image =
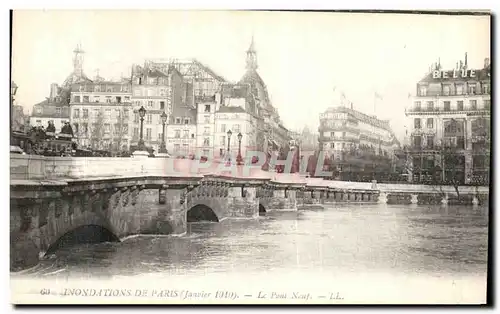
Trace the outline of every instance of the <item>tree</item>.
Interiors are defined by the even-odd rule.
[[[115,125],[114,123],[113,134],[113,147],[116,152],[119,152],[125,150],[123,144],[123,140],[127,138],[129,130],[129,117],[124,114],[124,110],[120,110]]]
[[[103,110],[102,109],[97,112],[96,120],[91,124],[90,129],[90,144],[92,148],[97,150],[102,148],[103,147],[102,143],[105,131]]]

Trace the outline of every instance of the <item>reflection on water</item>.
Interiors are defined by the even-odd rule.
[[[322,210],[291,212],[272,212],[253,220],[224,220],[218,223],[194,223],[189,225],[187,234],[181,237],[163,236],[134,237],[120,243],[87,244],[59,250],[24,275],[42,278],[91,278],[134,275],[160,272],[164,275],[200,275],[222,273],[231,273],[243,277],[275,270],[287,272],[338,274],[388,273],[399,274],[423,274],[437,276],[455,274],[486,275],[488,224],[488,208],[452,206],[351,205],[339,204]]]

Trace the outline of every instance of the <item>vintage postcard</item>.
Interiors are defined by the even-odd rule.
[[[354,12],[102,10],[14,10],[12,14],[10,137],[10,287],[12,304],[487,304],[491,123],[491,17],[489,12]]]

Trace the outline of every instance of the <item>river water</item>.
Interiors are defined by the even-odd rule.
[[[133,237],[119,243],[86,244],[61,249],[27,273],[10,277],[15,281],[39,279],[61,285],[70,282],[103,282],[144,287],[148,288],[155,283],[168,282],[171,289],[173,285],[208,289],[215,287],[237,289],[240,297],[254,298],[268,290],[279,291],[299,289],[315,292],[320,299],[329,300],[334,293],[345,303],[468,303],[484,302],[486,298],[488,223],[488,209],[483,207],[461,206],[439,206],[364,204],[337,204],[325,208],[292,212],[272,212],[253,220],[224,220],[219,223],[194,223],[189,225],[187,234],[179,237],[165,236]]]

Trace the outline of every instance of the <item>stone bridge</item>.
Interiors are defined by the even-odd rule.
[[[331,203],[346,202],[367,203],[402,201],[412,203],[418,203],[429,198],[445,204],[454,191],[453,187],[441,187],[437,189],[419,186],[332,181],[309,178],[296,174],[279,174],[235,166],[229,171],[221,171],[219,166],[200,165],[190,160],[150,158],[78,158],[11,155],[10,207],[11,271],[28,268],[37,264],[39,258],[63,245],[67,237],[77,235],[84,228],[90,226],[101,228],[110,240],[118,241],[132,235],[145,234],[182,234],[186,232],[188,222],[205,221],[219,222],[225,219],[254,219],[269,211],[294,211]],[[461,187],[461,194],[470,198],[470,203],[479,204],[487,202],[488,187],[472,188]]]

